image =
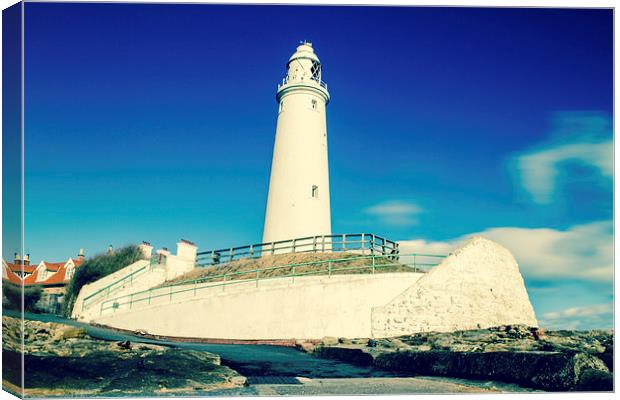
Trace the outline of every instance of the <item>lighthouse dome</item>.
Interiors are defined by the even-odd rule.
[[[320,63],[318,56],[314,52],[312,45],[312,43],[308,42],[304,42],[296,48],[296,52],[290,57],[288,63],[290,64],[293,60],[300,59],[309,59],[318,63]]]

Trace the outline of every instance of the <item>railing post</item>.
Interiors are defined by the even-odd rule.
[[[372,255],[372,273],[375,274],[375,268],[376,264],[375,257],[376,256]]]
[[[133,294],[130,295],[129,304],[129,309],[132,309],[133,301]]]
[[[232,263],[234,256],[234,251],[232,247],[231,247],[229,251],[230,260]]]
[[[172,286],[170,286],[169,295],[169,302],[171,302],[172,298]]]
[[[361,245],[362,255],[365,255],[365,235],[366,234],[362,233],[361,238]]]
[[[197,288],[197,281],[194,281],[194,296],[196,296]]]
[[[313,253],[317,253],[316,252],[317,237],[315,235],[313,238]]]
[[[296,251],[296,239],[293,239],[292,242],[292,253],[295,253]]]
[[[325,251],[325,235],[320,236],[322,237],[322,245],[321,250],[322,248],[322,253],[326,252]]]
[[[271,253],[272,255],[275,254],[275,242],[271,242]]]
[[[152,304],[151,303],[152,290],[150,288],[148,292],[149,293],[148,302],[148,304]]]
[[[342,252],[346,252],[346,235],[344,234],[342,234],[342,244],[341,242],[342,248]]]
[[[104,302],[103,301],[100,305],[100,317],[102,314],[103,310],[103,306]]]
[[[215,250],[212,250],[211,255],[211,265],[215,265],[216,264],[215,255]]]
[[[328,261],[328,276],[331,277],[331,261]]]
[[[414,272],[417,272],[416,259],[416,254],[413,255],[413,260]]]
[[[292,281],[294,284],[295,280],[295,271],[296,269],[294,265],[292,268]]]
[[[253,258],[254,254],[253,245],[250,245],[250,258]]]
[[[371,239],[371,254],[374,255],[374,250],[375,246],[376,238],[375,234],[372,234]]]

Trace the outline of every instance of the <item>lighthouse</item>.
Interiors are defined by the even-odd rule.
[[[278,103],[278,114],[263,236],[263,243],[306,237],[331,234],[331,223],[327,139],[326,116],[326,107],[330,99],[327,86],[322,80],[322,67],[311,43],[303,42],[298,47],[287,63],[287,75],[278,86],[276,98]]]

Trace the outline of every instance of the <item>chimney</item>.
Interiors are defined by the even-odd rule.
[[[24,258],[23,260],[24,264],[24,266],[29,266],[30,262],[29,257],[29,253],[27,253]]]
[[[143,241],[139,246],[140,251],[141,251],[144,258],[147,259],[151,259],[153,248],[153,247],[149,242]]]
[[[14,257],[14,264],[19,264],[17,265],[21,264],[21,258],[19,254],[20,253],[15,252]]]
[[[110,244],[107,251],[107,254],[112,254],[113,252],[113,246]]]
[[[182,239],[177,244],[177,256],[178,256],[184,259],[191,260],[195,262],[197,254],[197,246],[192,242],[188,240]]]
[[[82,248],[80,248],[79,251],[77,258],[79,261],[83,261],[84,257],[84,249]]]

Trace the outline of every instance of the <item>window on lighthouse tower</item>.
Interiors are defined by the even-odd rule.
[[[311,192],[311,197],[314,198],[318,198],[318,186],[316,185],[312,185]]]
[[[320,82],[321,78],[321,66],[318,62],[314,61],[312,62],[311,73],[311,79],[316,81],[319,82]]]

